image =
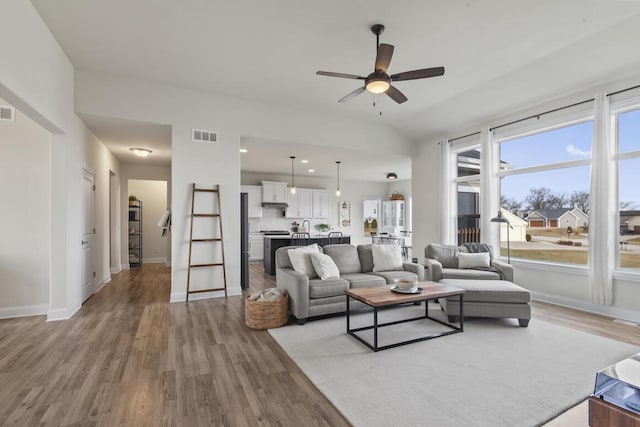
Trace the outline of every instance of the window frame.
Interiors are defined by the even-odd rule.
[[[622,153],[619,152],[619,115],[633,111],[640,111],[640,95],[610,103],[610,116],[611,134],[615,141],[615,151],[614,160],[616,163],[616,192],[615,196],[616,210],[616,230],[620,229],[620,200],[619,175],[620,161],[635,159],[640,159],[640,150],[629,151]],[[620,242],[620,232],[616,234],[615,256],[615,266],[612,274],[615,279],[627,280],[631,281],[640,282],[640,268],[623,267],[620,265],[621,261]]]

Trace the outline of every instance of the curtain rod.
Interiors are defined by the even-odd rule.
[[[636,85],[636,86],[631,87],[613,92],[609,94],[607,94],[608,97],[611,96],[632,90],[639,88],[640,88],[640,85]]]
[[[541,116],[555,112],[565,109],[577,106],[594,101],[596,99],[592,98],[569,105],[553,109],[540,113],[516,120],[503,124],[493,127],[488,130],[492,131],[504,127],[524,121],[534,118],[538,118]]]
[[[479,131],[472,133],[462,136],[446,140],[448,141],[446,142],[451,142],[466,138],[472,136],[479,135],[482,133]]]

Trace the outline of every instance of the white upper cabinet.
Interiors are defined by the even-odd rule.
[[[280,182],[262,181],[262,203],[286,203],[287,183]]]
[[[288,206],[286,210],[286,218],[311,218],[313,213],[312,206],[312,194],[313,190],[297,188],[296,194],[292,194],[287,190],[286,198]]]
[[[312,218],[329,218],[329,195],[327,190],[312,190]]]
[[[262,187],[257,186],[241,185],[241,192],[245,192],[248,193],[248,218],[258,218],[262,217]]]

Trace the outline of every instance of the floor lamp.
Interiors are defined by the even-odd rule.
[[[510,247],[509,228],[513,228],[510,224],[507,218],[502,215],[501,209],[496,217],[491,219],[490,222],[500,223],[506,223],[507,225],[507,244],[508,260],[509,265],[510,263]]]

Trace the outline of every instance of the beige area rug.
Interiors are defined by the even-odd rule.
[[[532,426],[542,424],[583,400],[592,392],[596,371],[640,351],[638,347],[532,319],[528,328],[519,328],[515,320],[475,319],[465,322],[465,332],[374,353],[345,332],[346,320],[343,316],[269,330],[272,336],[318,388],[354,426]],[[433,322],[417,321],[381,328],[380,337],[383,344],[399,338],[407,338],[434,329]],[[382,321],[419,316],[425,312],[423,306],[409,306],[383,311],[380,315]],[[357,315],[356,326],[372,321],[372,313]],[[435,315],[443,315],[437,307],[432,305]]]

